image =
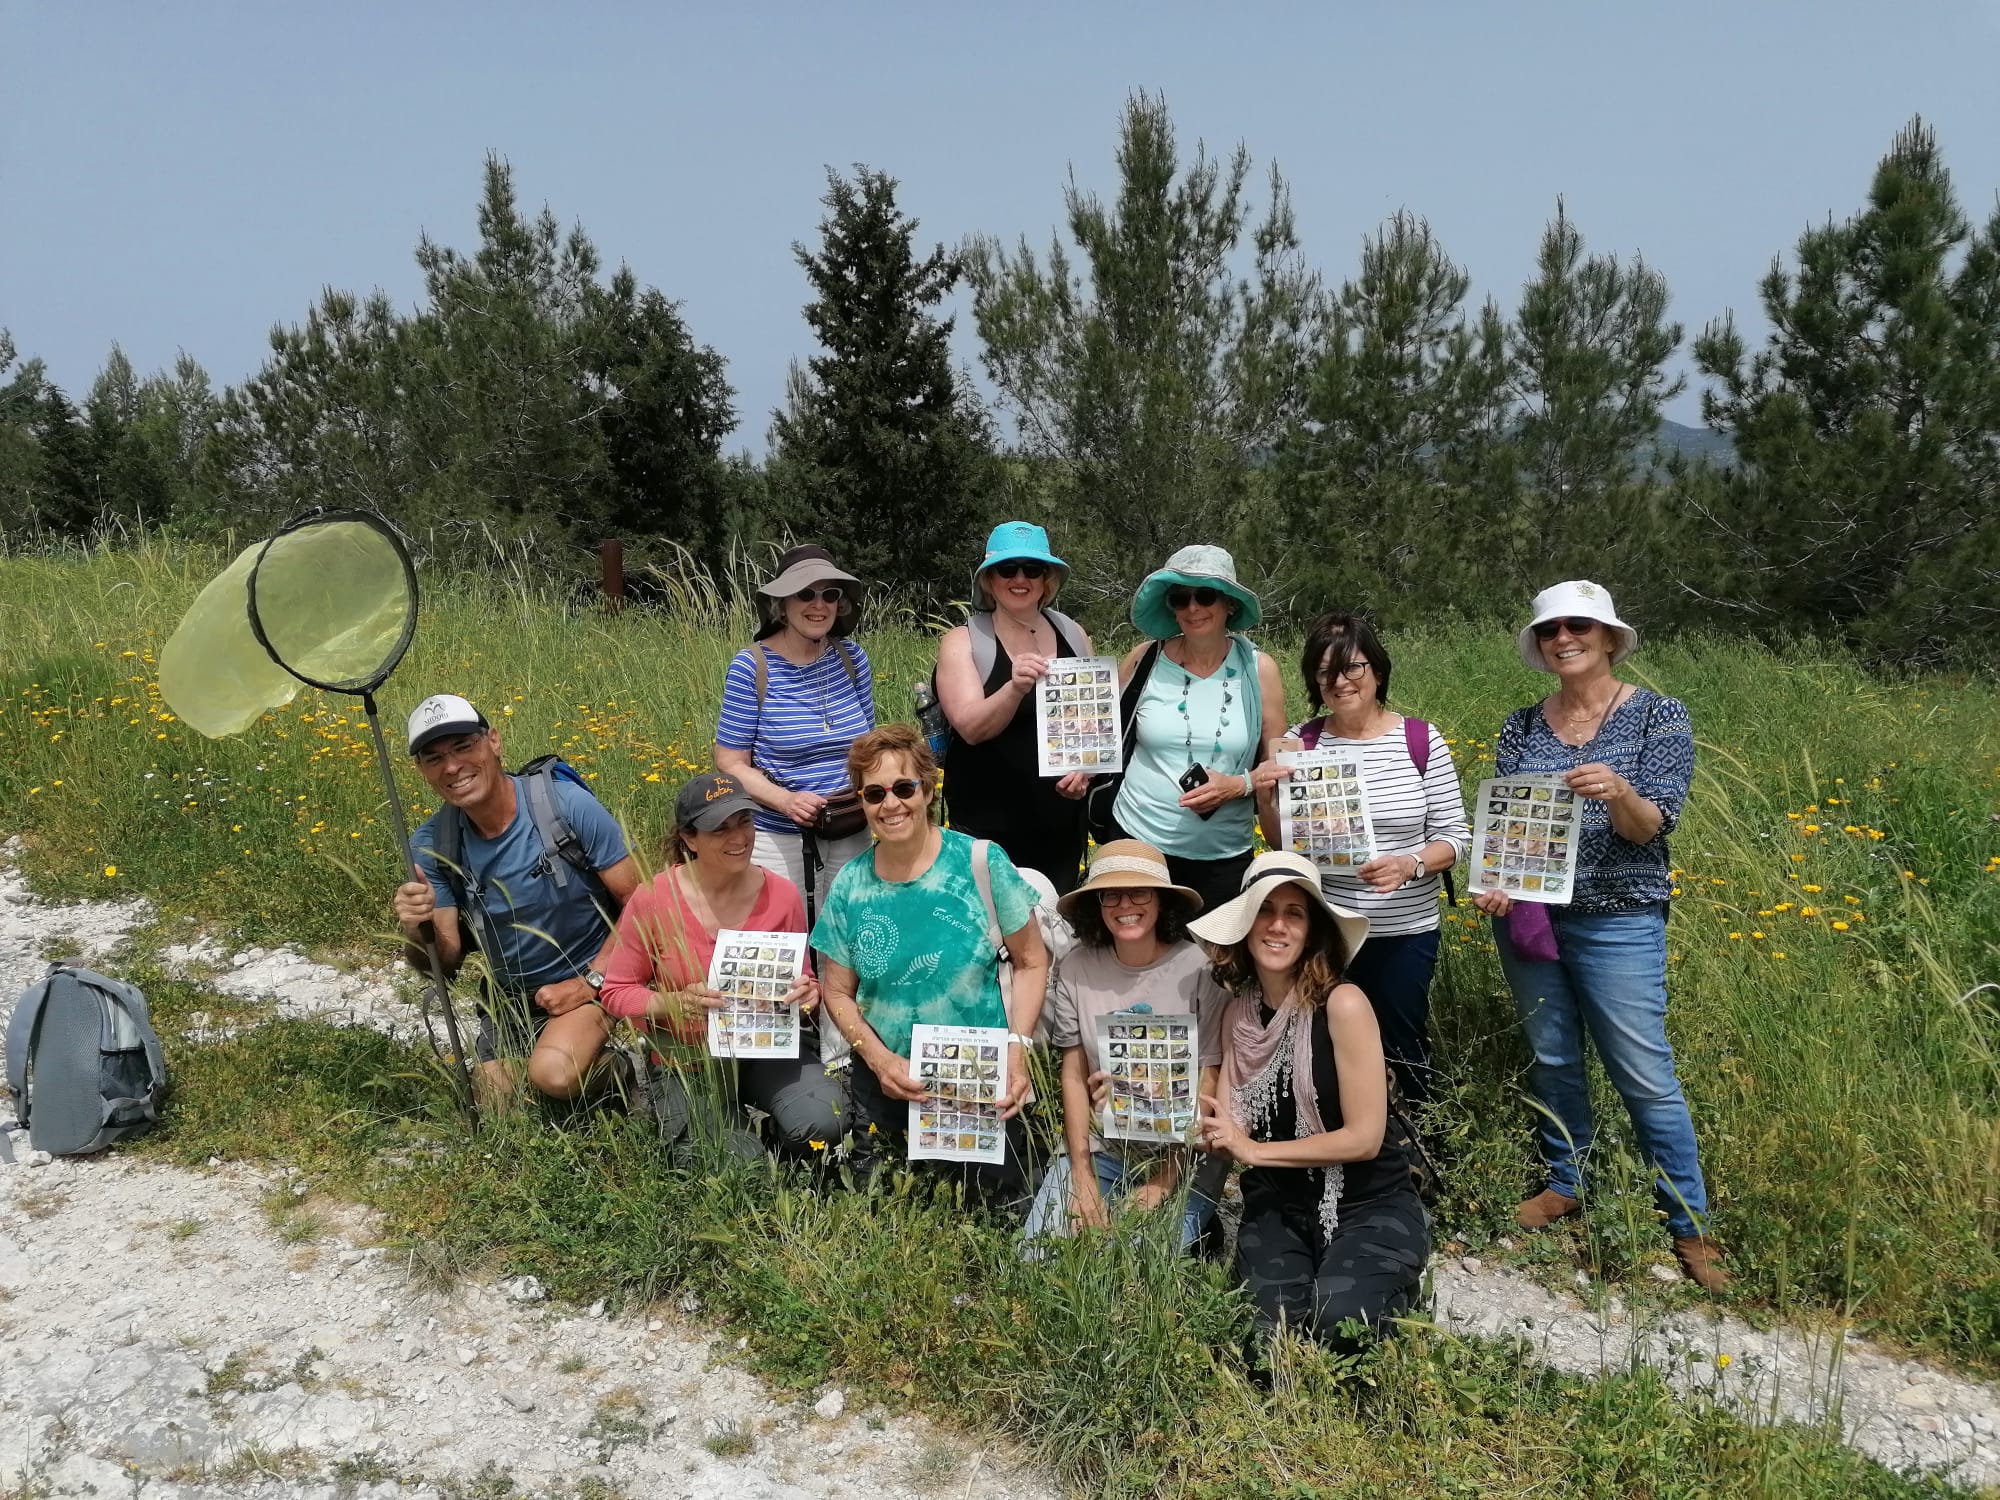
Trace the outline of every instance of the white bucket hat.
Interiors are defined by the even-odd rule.
[[[1611,596],[1603,587],[1587,580],[1571,580],[1555,584],[1539,593],[1532,602],[1533,617],[1517,636],[1520,654],[1525,664],[1535,671],[1552,671],[1544,658],[1541,644],[1534,635],[1534,626],[1551,620],[1568,617],[1586,617],[1602,623],[1619,638],[1610,660],[1615,666],[1636,651],[1639,640],[1638,632],[1619,618]]]
[[[1271,851],[1257,857],[1245,872],[1241,894],[1189,923],[1189,930],[1202,941],[1226,948],[1244,940],[1266,896],[1279,885],[1292,882],[1307,890],[1332,919],[1343,939],[1349,962],[1367,938],[1370,924],[1366,916],[1332,904],[1325,896],[1318,868],[1306,857],[1287,851]]]

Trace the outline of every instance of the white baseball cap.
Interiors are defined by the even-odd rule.
[[[476,732],[490,727],[486,718],[465,698],[450,694],[439,694],[426,699],[410,715],[408,726],[408,749],[413,756],[426,745],[442,737]]]

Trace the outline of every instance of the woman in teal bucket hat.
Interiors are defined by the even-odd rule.
[[[1085,843],[1082,798],[1089,780],[1079,772],[1057,779],[1040,776],[1035,734],[1034,688],[1054,658],[1092,655],[1088,633],[1050,606],[1069,568],[1052,551],[1044,528],[1021,520],[995,526],[969,586],[973,613],[967,624],[951,630],[940,644],[936,691],[950,727],[942,783],[953,829],[999,844],[1017,868],[1040,870],[1062,895],[1076,886]]]
[[[1150,642],[1134,648],[1121,666],[1121,679],[1143,678],[1134,716],[1137,735],[1112,814],[1122,836],[1140,838],[1165,853],[1174,882],[1196,889],[1210,910],[1234,898],[1251,857],[1257,810],[1249,773],[1286,729],[1283,682],[1277,665],[1242,633],[1261,622],[1261,608],[1254,593],[1238,582],[1232,557],[1220,546],[1196,545],[1181,548],[1140,584],[1131,605],[1131,619]],[[1266,836],[1275,842],[1277,828],[1267,826]]]

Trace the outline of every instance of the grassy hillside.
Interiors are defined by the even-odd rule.
[[[1702,749],[1694,797],[1675,846],[1681,892],[1670,927],[1671,1026],[1742,1303],[1844,1319],[1974,1367],[2000,1369],[2000,1028],[1991,994],[1960,999],[2000,967],[2000,695],[1980,682],[1879,680],[1840,660],[1714,638],[1647,648],[1629,673],[1690,703]],[[367,1042],[272,1034],[190,1056],[182,1074],[185,1115],[164,1148],[195,1153],[262,1142],[363,1182],[377,1148],[419,1135],[445,1153],[375,1190],[429,1253],[533,1268],[572,1291],[693,1282],[762,1333],[774,1372],[812,1379],[831,1367],[964,1413],[997,1403],[1080,1478],[1135,1494],[1171,1480],[1192,1493],[1239,1493],[1220,1453],[1259,1398],[1219,1355],[1239,1316],[1211,1271],[1133,1255],[1063,1262],[1059,1278],[1019,1270],[1004,1240],[930,1204],[903,1205],[924,1235],[870,1207],[717,1169],[698,1183],[662,1171],[620,1121],[512,1131],[505,1152],[456,1137],[416,1062]],[[387,957],[394,862],[368,748],[352,703],[308,692],[233,741],[201,740],[158,701],[157,650],[218,559],[156,547],[90,559],[0,561],[0,833],[22,833],[37,883],[65,895],[148,894],[165,910],[242,936]],[[1865,1483],[1838,1452],[1711,1427],[1638,1377],[1613,1392],[1492,1367],[1486,1357],[1412,1339],[1369,1384],[1334,1388],[1309,1356],[1294,1394],[1315,1402],[1282,1471],[1341,1473],[1339,1494],[1421,1471],[1420,1494],[1543,1492],[1531,1447],[1550,1454],[1615,1425],[1638,1446],[1608,1449],[1575,1493],[1736,1491],[1846,1493]],[[736,605],[689,599],[676,615],[579,613],[496,585],[451,584],[431,598],[416,649],[384,698],[393,715],[433,690],[463,691],[497,717],[512,761],[555,748],[573,759],[646,847],[664,832],[674,785],[707,759],[718,682],[749,624]],[[1481,918],[1453,910],[1434,1007],[1445,1087],[1431,1124],[1450,1161],[1439,1239],[1486,1252],[1535,1178],[1517,1032]],[[1499,635],[1394,638],[1396,704],[1441,725],[1469,782],[1484,773],[1500,719],[1543,687]],[[1579,1262],[1637,1294],[1664,1246],[1643,1181],[1610,1128],[1586,1227],[1536,1238],[1518,1253],[1564,1273]],[[902,716],[933,644],[909,628],[869,631],[883,715]],[[1096,1317],[1129,1322],[1141,1364],[1080,1374],[1070,1353]],[[991,1289],[968,1308],[930,1302],[966,1276]],[[1140,1314],[1131,1287],[1178,1298],[1178,1318]],[[1426,1458],[1431,1432],[1468,1444],[1463,1467]],[[872,1269],[817,1284],[817,1264]],[[1295,693],[1293,644],[1271,641]],[[162,983],[168,1016],[196,999]],[[421,811],[426,788],[406,769],[405,790]]]

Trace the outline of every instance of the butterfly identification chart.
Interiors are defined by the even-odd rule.
[[[807,937],[801,933],[724,930],[718,933],[708,979],[709,986],[727,997],[725,1006],[708,1012],[708,1044],[710,1055],[720,1058],[798,1058],[800,1021],[798,1008],[785,1000],[804,972]]]
[[[1471,891],[1502,891],[1518,900],[1566,905],[1574,889],[1580,798],[1557,777],[1529,775],[1481,781],[1476,799]]]
[[[1040,775],[1062,776],[1081,769],[1094,772],[1122,770],[1123,739],[1119,716],[1117,664],[1110,657],[1072,658],[1054,658],[1036,688],[1036,716]]]
[[[1100,1134],[1106,1139],[1160,1144],[1187,1140],[1196,1117],[1195,1088],[1199,1042],[1196,1018],[1190,1014],[1155,1014],[1143,1012],[1116,1012],[1095,1018],[1094,1029],[1100,1068],[1110,1076],[1110,1092],[1099,1118]]]
[[[1322,870],[1352,871],[1376,857],[1371,811],[1357,753],[1330,749],[1281,752],[1276,758],[1279,764],[1291,767],[1290,780],[1280,784],[1278,803],[1281,820],[1281,847],[1311,859]]]
[[[912,1027],[910,1077],[925,1089],[925,1097],[908,1104],[908,1159],[1001,1164],[1005,1161],[1006,1135],[1001,1115],[1007,1091],[1008,1033],[1002,1028],[949,1026],[920,1023]]]

